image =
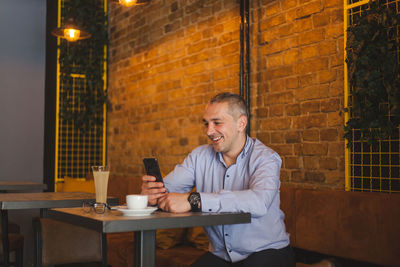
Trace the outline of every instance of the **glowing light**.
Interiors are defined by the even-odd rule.
[[[119,3],[124,6],[129,7],[135,5],[136,5],[137,1],[138,0],[119,0]]]
[[[74,42],[78,40],[79,40],[80,36],[80,30],[69,28],[68,29],[64,29],[64,38],[68,40],[69,41]]]

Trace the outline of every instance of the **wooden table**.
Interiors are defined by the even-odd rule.
[[[66,222],[95,230],[102,233],[135,232],[134,241],[134,259],[136,267],[155,267],[156,229],[188,227],[246,223],[251,223],[251,218],[250,213],[209,213],[195,212],[181,213],[177,214],[157,211],[152,214],[144,216],[123,216],[122,213],[116,210],[108,211],[104,214],[97,214],[93,212],[87,213],[80,208],[68,208],[64,209],[52,209],[48,211],[48,217],[54,219]],[[103,265],[107,264],[103,262]]]
[[[46,189],[47,188],[46,184],[28,181],[0,181],[0,192],[15,191],[41,191]]]
[[[3,244],[4,266],[9,267],[9,253],[8,230],[8,210],[27,209],[40,209],[41,215],[46,217],[47,209],[52,208],[81,207],[84,201],[95,201],[95,194],[79,192],[39,192],[35,193],[12,193],[0,194],[0,205],[2,225],[2,240]],[[110,203],[115,205],[119,203],[117,198],[109,199]]]

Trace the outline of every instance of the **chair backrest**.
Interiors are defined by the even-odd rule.
[[[47,218],[33,218],[33,227],[35,235],[35,266],[47,266],[59,264],[65,264],[89,262],[102,262],[102,234],[98,232],[85,228]]]

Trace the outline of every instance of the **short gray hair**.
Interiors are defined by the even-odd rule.
[[[229,92],[226,92],[215,95],[212,99],[211,97],[210,104],[217,103],[228,103],[230,111],[235,116],[234,112],[239,112],[240,116],[244,115],[248,119],[249,119],[249,115],[246,103],[244,99],[240,95]]]

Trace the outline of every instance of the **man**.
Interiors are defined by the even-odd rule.
[[[210,251],[201,256],[192,266],[270,266],[274,267],[283,266],[295,266],[293,254],[289,246],[289,237],[285,230],[284,215],[280,208],[280,197],[279,193],[281,160],[278,154],[264,145],[258,139],[253,139],[246,135],[246,128],[248,121],[248,114],[246,105],[243,99],[238,95],[230,93],[221,93],[212,98],[206,108],[203,119],[206,134],[211,141],[211,145],[203,145],[193,150],[186,158],[182,164],[176,166],[174,170],[164,178],[164,184],[155,182],[155,178],[151,176],[143,176],[142,193],[148,195],[150,205],[157,204],[163,211],[176,212],[201,211],[206,212],[250,212],[252,219],[250,224],[224,225],[205,227],[206,232],[210,241]],[[197,192],[188,193],[195,186]]]

